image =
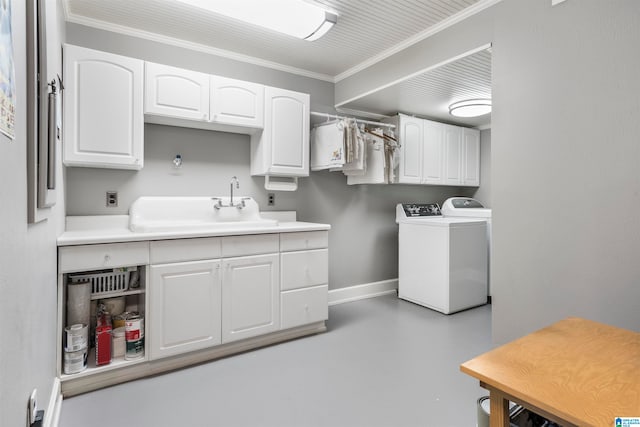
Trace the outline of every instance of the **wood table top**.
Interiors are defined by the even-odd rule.
[[[483,354],[462,364],[461,371],[480,380],[484,384],[502,391],[523,403],[528,403],[578,426],[613,426],[615,417],[640,417],[640,333],[579,318],[568,318]]]

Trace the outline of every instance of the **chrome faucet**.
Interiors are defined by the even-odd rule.
[[[234,206],[233,199],[233,191],[234,183],[235,181],[236,189],[239,189],[239,182],[237,177],[235,176],[233,176],[230,183],[230,201],[229,206]]]

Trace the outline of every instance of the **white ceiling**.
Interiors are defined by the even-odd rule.
[[[169,43],[174,42],[187,43],[207,48],[215,53],[329,81],[337,81],[422,39],[434,29],[459,20],[485,6],[486,0],[316,0],[338,14],[338,22],[329,33],[317,41],[309,42],[250,25],[171,0],[63,0],[67,21],[145,37],[159,37]],[[442,78],[451,86],[450,93],[486,93],[487,70],[485,66],[469,67],[462,63],[460,67],[445,67],[442,72],[431,72],[424,80],[416,79],[399,85],[396,92],[393,88],[385,89],[382,94],[370,95],[371,111],[387,113],[397,111],[421,114],[425,99],[440,99],[445,93],[431,93],[435,86],[442,91],[442,85],[433,82]],[[359,101],[349,106],[368,111],[369,106]],[[384,107],[382,98],[396,100]],[[481,76],[473,75],[479,69]],[[438,117],[429,110],[429,116]]]

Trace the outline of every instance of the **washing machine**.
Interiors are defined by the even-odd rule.
[[[414,203],[410,204],[398,204],[396,208],[396,221],[399,226],[399,275],[398,294],[399,298],[427,307],[445,314],[449,314],[469,308],[485,304],[487,300],[487,264],[486,221],[482,219],[468,218],[450,218],[442,216],[439,205],[433,203]]]
[[[487,264],[487,294],[490,301],[491,297],[490,269],[491,249],[491,232],[492,210],[483,206],[480,202],[472,198],[464,197],[453,197],[448,199],[443,203],[441,211],[444,217],[459,218],[467,218],[482,219],[486,221],[487,225],[487,236],[486,238],[488,251]]]

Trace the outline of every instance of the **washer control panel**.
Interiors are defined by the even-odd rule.
[[[421,204],[413,203],[411,204],[402,204],[402,207],[407,218],[408,217],[436,216],[441,215],[440,207],[437,203],[433,203]]]

